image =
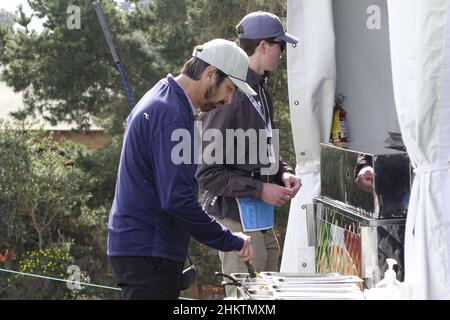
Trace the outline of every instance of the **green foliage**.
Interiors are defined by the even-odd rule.
[[[67,158],[71,159],[73,166],[83,171],[85,175],[85,181],[80,186],[80,190],[90,195],[86,205],[80,208],[79,214],[60,222],[58,229],[64,236],[67,242],[73,240],[75,244],[71,251],[76,260],[76,264],[89,275],[93,282],[114,287],[116,286],[107,260],[106,251],[108,217],[114,194],[114,189],[120,152],[121,137],[117,136],[113,140],[111,144],[99,150],[91,150],[79,145],[74,144],[68,141],[63,141],[61,147]],[[115,299],[119,298],[118,292],[102,289],[89,289],[83,294],[90,298]]]
[[[76,123],[82,128],[88,127],[92,121],[102,126],[113,135],[123,133],[123,122],[129,111],[128,103],[123,91],[121,80],[115,67],[90,1],[74,0],[29,0],[35,16],[46,20],[43,31],[39,33],[26,29],[30,19],[20,10],[17,20],[25,29],[15,31],[11,36],[1,36],[0,64],[5,67],[2,72],[2,79],[18,91],[24,91],[24,110],[14,113],[19,120],[39,113],[54,124],[63,120]],[[222,1],[200,0],[157,0],[147,1],[147,6],[137,5],[135,10],[125,12],[116,9],[112,0],[103,0],[102,5],[107,21],[125,68],[130,85],[137,100],[167,72],[176,73],[190,56],[193,46],[216,37],[235,39],[234,27],[247,12],[254,10],[268,10],[279,14],[284,12],[285,6],[284,1],[242,1],[238,0]],[[69,29],[66,24],[70,14],[66,13],[68,5],[76,5],[80,7],[81,29]]]
[[[0,63],[6,67],[2,73],[2,79],[16,90],[25,92],[25,109],[15,116],[22,118],[36,114],[41,114],[54,124],[63,119],[78,124],[81,128],[89,127],[91,118],[112,131],[122,128],[122,123],[129,111],[129,107],[123,92],[121,80],[115,67],[95,13],[91,5],[91,1],[54,0],[31,0],[30,4],[37,17],[46,19],[44,30],[40,33],[26,29],[17,31],[5,39],[5,44],[0,56]],[[159,79],[162,74],[157,63],[153,63],[147,52],[141,50],[142,44],[132,37],[132,30],[128,27],[125,15],[115,9],[112,0],[104,0],[102,5],[110,29],[123,60],[127,62],[130,85],[137,99],[149,88],[149,84]],[[80,7],[81,29],[68,29],[66,22],[70,15],[66,13],[68,5],[76,5]],[[21,23],[26,27],[26,17],[20,16]]]
[[[27,234],[25,226],[25,218],[17,209],[17,204],[19,200],[17,195],[20,189],[21,184],[25,182],[31,160],[29,156],[26,142],[30,136],[29,132],[8,130],[4,130],[0,136],[0,231],[0,243],[14,249],[14,245],[19,245],[27,242]],[[4,128],[0,121],[0,128]]]
[[[19,272],[55,278],[56,279],[66,279],[70,281],[78,281],[89,284],[90,280],[86,273],[81,271],[77,277],[70,277],[72,273],[70,267],[74,267],[74,257],[70,254],[71,243],[65,243],[59,246],[50,247],[43,249],[30,251],[26,253],[19,263]],[[54,280],[42,279],[16,274],[8,277],[6,288],[0,291],[0,297],[11,299],[81,299],[85,298],[86,287],[81,287],[75,286],[73,282],[61,282]]]
[[[89,197],[88,193],[80,192],[80,187],[85,181],[84,173],[79,169],[71,165],[58,146],[53,141],[51,136],[44,136],[41,131],[34,131],[24,123],[14,129],[0,124],[1,135],[0,136],[0,179],[1,219],[6,223],[1,227],[5,229],[0,235],[0,242],[13,244],[20,249],[36,246],[42,248],[47,244],[55,240],[54,227],[72,215],[76,215],[85,204]]]
[[[202,43],[217,37],[232,40],[237,39],[236,34],[235,27],[246,14],[253,11],[262,10],[272,12],[281,16],[285,15],[285,10],[281,10],[285,7],[284,1],[250,0],[243,1],[241,0],[216,1],[204,0],[187,0],[188,23],[192,29],[192,33],[196,43]]]
[[[95,150],[90,150],[84,147],[67,142],[65,150],[70,153],[76,167],[85,172],[88,183],[83,185],[92,196],[88,202],[88,206],[93,209],[103,206],[110,206],[113,199],[118,166],[120,157],[121,146],[123,137],[122,135],[117,135],[112,138],[112,142],[108,145],[101,149]]]

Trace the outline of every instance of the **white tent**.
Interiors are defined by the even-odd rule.
[[[320,142],[328,142],[334,95],[340,93],[348,95],[345,105],[350,127],[350,138],[360,141],[382,141],[387,138],[387,131],[401,131],[410,158],[416,174],[411,194],[407,220],[405,246],[405,280],[412,298],[427,299],[450,299],[450,101],[447,94],[450,90],[450,0],[288,0],[288,31],[301,39],[297,47],[288,47],[288,74],[290,106],[298,173],[302,179],[303,188],[291,206],[282,262],[281,271],[314,272],[314,249],[307,245],[305,208],[320,191]]]

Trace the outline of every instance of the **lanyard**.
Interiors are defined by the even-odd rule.
[[[253,106],[261,117],[263,121],[267,131],[267,151],[268,159],[270,163],[275,163],[276,159],[275,156],[274,147],[271,140],[272,138],[272,126],[270,118],[270,113],[267,107],[268,118],[267,121],[263,114],[261,108],[261,103],[259,103],[255,100],[253,96],[246,94]]]
[[[261,103],[259,103],[255,100],[253,96],[249,94],[246,94],[248,98],[262,119],[270,137],[272,137],[272,125],[271,123],[269,110],[267,110],[268,114],[268,121],[267,121],[262,112],[261,107]]]

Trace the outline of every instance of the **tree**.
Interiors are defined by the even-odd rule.
[[[79,192],[79,186],[83,184],[84,180],[83,172],[71,165],[66,165],[64,157],[59,154],[59,150],[52,146],[53,142],[51,136],[49,136],[31,146],[30,166],[26,182],[20,187],[17,196],[19,212],[28,216],[31,220],[31,224],[37,235],[39,249],[42,250],[46,243],[44,236],[46,232],[58,216],[70,216],[78,208],[83,206],[90,195]]]
[[[70,29],[66,23],[70,16],[66,9],[75,2],[71,0],[54,1],[50,0],[29,0],[30,6],[38,18],[46,19],[43,32],[39,33],[26,29],[30,19],[21,12],[20,23],[26,30],[18,30],[9,36],[3,35],[4,47],[0,54],[0,64],[5,67],[2,73],[2,79],[17,91],[25,91],[24,99],[25,109],[20,113],[14,114],[19,118],[41,114],[53,124],[63,120],[76,123],[81,128],[88,128],[93,119],[113,133],[122,132],[123,121],[131,110],[123,92],[121,80],[113,62],[98,21],[90,1],[79,1],[75,4],[80,7],[81,29]],[[131,86],[137,99],[156,81],[160,78],[162,72],[159,64],[151,58],[147,51],[142,50],[143,43],[137,40],[127,23],[126,15],[115,8],[112,0],[106,0],[101,3],[119,51],[122,56]]]
[[[64,278],[69,264],[76,264],[86,274],[97,282],[113,286],[112,276],[107,273],[108,267],[105,253],[107,218],[109,209],[95,202],[93,208],[88,207],[91,196],[89,190],[94,190],[98,181],[95,176],[88,174],[81,165],[83,157],[88,157],[91,151],[67,141],[56,143],[41,131],[34,131],[25,124],[11,126],[0,122],[0,265],[9,269],[40,274],[55,273],[53,276]],[[0,274],[0,290],[0,298],[39,298],[48,299],[63,298],[67,290],[48,281],[11,277],[7,274]],[[83,296],[91,298],[117,298],[116,292],[83,290]],[[59,255],[49,256],[46,252],[59,252],[60,248],[65,250],[71,259],[60,259]],[[37,255],[36,259],[30,262],[30,254]],[[74,298],[73,294],[66,297]]]
[[[2,133],[0,140],[0,197],[2,205],[1,217],[11,223],[4,225],[7,229],[4,234],[10,238],[5,241],[19,244],[25,240],[24,246],[31,247],[35,244],[40,250],[56,239],[57,235],[51,235],[49,231],[52,225],[62,216],[68,217],[80,211],[87,201],[89,194],[80,191],[80,187],[85,181],[85,176],[83,172],[72,165],[53,141],[51,136],[43,136],[43,132],[31,131],[29,127],[24,126],[12,129],[7,126],[0,126]],[[14,232],[19,231],[22,239],[15,238]],[[34,236],[25,232],[30,230],[34,232]]]
[[[18,201],[17,195],[20,184],[24,182],[29,167],[30,161],[27,146],[25,142],[29,137],[27,133],[22,131],[14,131],[7,128],[0,121],[0,127],[2,131],[0,135],[0,239],[1,251],[3,251],[7,246],[10,250],[22,245],[27,241],[27,236],[24,218],[18,211],[16,206]]]

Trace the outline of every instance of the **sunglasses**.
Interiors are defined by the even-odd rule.
[[[278,44],[280,46],[281,52],[284,52],[286,47],[286,42],[284,41],[267,40],[266,40],[267,43],[274,44]]]

